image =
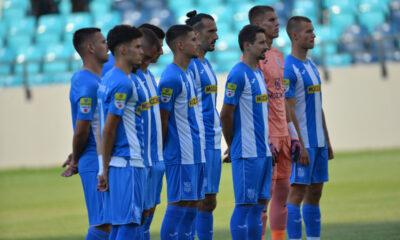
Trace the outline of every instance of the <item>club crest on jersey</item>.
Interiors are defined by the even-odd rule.
[[[162,88],[161,97],[161,101],[167,103],[165,102],[169,102],[171,98],[173,91],[173,89],[167,88]]]
[[[126,93],[116,93],[114,99],[114,103],[116,108],[119,109],[123,109],[125,106],[126,97]]]
[[[90,113],[91,109],[92,99],[90,98],[81,98],[80,101],[80,111],[85,114]]]
[[[205,87],[205,92],[206,94],[215,93],[217,92],[217,85],[209,85]]]
[[[289,91],[290,87],[290,80],[288,79],[283,79],[283,84],[284,92],[285,92]]]
[[[235,94],[235,90],[236,92],[237,85],[232,83],[228,83],[226,89],[226,96],[229,97],[233,97]]]
[[[189,107],[192,107],[197,105],[198,103],[198,98],[196,97],[192,98],[189,100]]]
[[[321,86],[319,85],[310,85],[312,86],[308,86],[307,89],[307,93],[310,94],[321,92]]]

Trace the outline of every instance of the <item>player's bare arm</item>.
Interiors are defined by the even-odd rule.
[[[162,132],[162,140],[164,146],[164,144],[168,128],[168,121],[170,113],[169,111],[163,110],[161,108],[160,113],[161,118]]]
[[[103,171],[102,175],[99,175],[98,185],[97,189],[101,191],[107,191],[108,189],[108,178],[109,164],[111,159],[111,155],[115,140],[116,130],[118,124],[120,119],[120,116],[112,114],[108,114],[106,120],[103,131],[103,138],[101,143],[101,147],[103,159]]]
[[[77,173],[78,173],[78,162],[86,146],[89,137],[91,120],[77,120],[73,137],[73,150],[72,154],[68,157],[66,161],[63,165],[63,167],[69,166],[61,175],[64,177],[69,177]]]
[[[233,136],[232,134],[233,132],[234,123],[233,114],[235,110],[236,106],[231,104],[223,104],[222,109],[220,115],[222,130],[224,137],[228,147],[227,152],[228,156],[229,157],[225,158],[223,162],[225,162],[229,163],[231,161],[230,156],[230,147],[232,142]]]
[[[328,160],[330,160],[334,158],[334,155],[330,140],[329,136],[326,122],[325,117],[324,111],[322,109],[322,115],[323,125],[325,133],[326,140],[328,151]]]
[[[307,150],[304,146],[304,144],[300,133],[299,126],[297,118],[295,114],[295,98],[286,98],[287,103],[290,113],[291,119],[295,127],[298,134],[301,146],[301,153],[299,161],[298,159],[299,164],[304,165],[302,166],[307,166],[310,164],[309,155]]]

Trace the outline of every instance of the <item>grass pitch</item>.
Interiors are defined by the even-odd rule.
[[[330,182],[326,184],[321,202],[322,222],[321,239],[342,239],[360,240],[377,239],[400,240],[400,149],[392,150],[336,154],[336,158],[330,162]],[[0,239],[5,240],[73,240],[84,239],[87,229],[87,218],[80,178],[77,176],[67,179],[60,177],[61,168],[21,170],[12,170],[0,171]],[[222,176],[217,208],[214,214],[215,239],[230,239],[229,226],[230,217],[234,207],[234,201],[230,165],[223,164]],[[163,202],[157,209],[151,229],[152,239],[159,239],[159,232],[166,205],[165,187],[162,198]]]

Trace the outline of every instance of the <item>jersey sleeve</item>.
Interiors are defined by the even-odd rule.
[[[109,99],[110,97],[109,105],[109,109],[108,113],[114,114],[115,115],[122,116],[124,112],[124,110],[128,101],[132,96],[132,86],[129,82],[125,82],[119,81],[113,85],[109,92]]]
[[[285,93],[285,97],[287,98],[291,98],[295,97],[295,88],[297,81],[297,79],[292,69],[288,67],[285,67],[284,70],[284,77],[283,82]]]
[[[80,87],[79,88],[78,94],[76,97],[77,101],[74,103],[77,104],[76,109],[78,110],[77,113],[77,120],[93,120],[93,119],[95,112],[97,101],[97,90],[96,86],[85,85]]]
[[[243,71],[242,73],[236,71],[236,72],[231,73],[229,74],[225,88],[225,90],[224,103],[229,104],[231,104],[237,106],[238,103],[244,87],[244,75]]]
[[[170,111],[174,108],[173,107],[175,100],[182,90],[182,84],[181,82],[176,76],[181,76],[177,74],[176,75],[175,77],[167,77],[161,78],[158,88],[158,94],[160,97],[160,108],[163,110]]]

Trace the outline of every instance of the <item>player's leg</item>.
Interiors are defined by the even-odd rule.
[[[200,240],[211,240],[213,236],[213,212],[217,205],[217,200],[216,196],[219,190],[220,179],[221,173],[221,149],[206,149],[205,152],[206,159],[205,170],[205,177],[204,184],[205,198],[200,201],[198,211],[197,217],[195,222],[197,235]]]
[[[274,169],[273,175],[272,194],[270,203],[269,216],[269,220],[271,232],[272,240],[284,240],[288,213],[287,208],[287,203],[289,192],[290,186],[290,182],[289,180],[291,173],[292,166],[291,161],[292,163],[290,148],[291,141],[289,136],[285,137],[278,138],[273,142],[278,142],[277,147],[278,145],[279,153],[278,162]]]
[[[118,232],[116,238],[114,239],[119,240],[136,239],[140,239],[139,225],[135,223],[130,223],[132,224],[126,224],[119,226]]]
[[[315,239],[319,239],[321,230],[321,214],[319,204],[322,194],[323,187],[323,183],[328,181],[328,154],[326,148],[318,148],[316,152],[315,162],[312,176],[311,180],[312,184],[308,186],[306,191],[302,208],[303,217],[306,227],[307,238],[317,240]]]
[[[89,228],[87,233],[86,240],[104,240],[108,239],[110,231],[110,224],[104,224],[103,211],[102,193],[96,190],[97,182],[97,172],[86,172],[84,173],[80,173],[81,180],[84,192],[89,221]]]
[[[272,157],[265,157],[256,159],[255,166],[251,166],[253,171],[252,175],[260,175],[256,178],[254,178],[257,191],[258,201],[251,209],[248,215],[248,235],[247,239],[252,240],[257,240],[261,239],[262,235],[262,224],[261,215],[263,210],[271,197],[271,190],[272,166]],[[247,178],[248,182],[250,182],[252,178]],[[257,171],[253,170],[257,169]]]

